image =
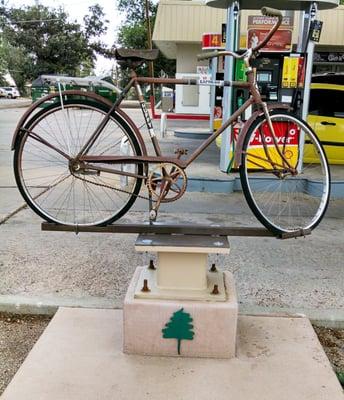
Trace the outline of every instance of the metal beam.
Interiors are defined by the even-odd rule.
[[[308,235],[312,232],[309,230],[301,230],[297,232],[283,234],[279,236],[275,235],[265,228],[255,227],[233,227],[213,225],[167,224],[150,223],[142,224],[113,224],[102,227],[96,226],[70,226],[51,223],[43,222],[41,226],[42,231],[48,231],[73,232],[77,234],[80,232],[101,233],[117,233],[136,234],[143,233],[166,234],[180,234],[189,235],[212,236],[230,236],[253,237],[274,237],[282,239],[298,237]]]

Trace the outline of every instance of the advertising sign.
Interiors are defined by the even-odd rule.
[[[293,19],[290,15],[289,17],[284,17],[281,26],[267,44],[261,51],[268,52],[290,52],[292,49],[292,41]],[[254,47],[263,40],[274,25],[277,19],[273,17],[259,16],[249,16],[248,19],[247,45],[249,48]]]
[[[344,52],[340,53],[341,52],[315,52],[314,55],[314,63],[344,63]]]
[[[276,149],[270,129],[266,122],[255,132],[250,141],[248,153],[248,162],[247,167],[251,169],[271,168],[271,164],[267,160],[266,150],[264,149],[262,135],[264,133],[266,147],[270,157],[279,167],[283,168],[283,160],[282,158]],[[289,122],[279,121],[273,121],[273,125],[278,145],[280,150],[291,165],[296,167],[299,157],[299,144],[300,130],[298,126]],[[240,130],[233,128],[234,140],[237,141]]]
[[[197,66],[197,74],[199,75],[199,79],[198,83],[201,85],[204,84],[202,85],[210,84],[212,81],[211,71],[209,67],[210,66]]]

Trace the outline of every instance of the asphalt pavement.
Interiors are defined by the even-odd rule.
[[[34,312],[53,313],[58,305],[114,308],[120,308],[128,285],[135,268],[147,263],[151,255],[138,253],[134,249],[136,235],[83,233],[76,235],[72,233],[41,232],[41,220],[30,210],[22,207],[23,201],[16,187],[12,170],[12,153],[9,148],[15,124],[26,109],[0,110],[0,221],[7,221],[0,224],[0,311]],[[303,313],[315,320],[331,325],[344,326],[344,200],[332,200],[327,214],[320,226],[307,238],[283,240],[271,238],[230,237],[231,252],[230,256],[209,256],[209,264],[216,262],[221,268],[233,272],[236,281],[241,313]],[[231,194],[187,192],[179,201],[163,206],[159,220],[188,223],[214,223],[235,226],[259,226],[240,193]],[[218,149],[214,145],[190,172],[190,176],[201,177],[208,176],[220,180],[226,178],[219,170],[217,165]],[[172,132],[174,126],[206,127],[207,123],[168,122],[169,131],[163,145],[173,147],[177,145],[197,146],[195,140],[175,139]],[[131,212],[121,221],[148,221],[148,207],[145,201],[139,199]],[[132,116],[137,116],[137,110],[130,110]]]

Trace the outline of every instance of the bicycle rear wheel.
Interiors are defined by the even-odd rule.
[[[259,221],[272,232],[276,234],[299,231],[303,229],[314,229],[320,222],[324,215],[328,205],[330,194],[330,173],[325,153],[316,135],[306,123],[294,115],[281,111],[271,112],[271,117],[278,145],[274,145],[273,138],[266,117],[262,116],[256,119],[248,131],[243,144],[240,172],[241,183],[245,197],[251,209]],[[292,174],[286,163],[284,157],[296,172]]]
[[[36,213],[49,222],[75,226],[106,225],[116,220],[126,213],[133,204],[140,190],[142,182],[141,178],[85,169],[71,172],[70,162],[63,154],[75,157],[90,137],[109,110],[108,106],[91,101],[70,99],[65,101],[63,107],[58,103],[41,110],[26,123],[25,130],[15,148],[14,161],[14,170],[18,188],[28,204]],[[142,155],[140,147],[133,131],[123,118],[114,112],[98,138],[89,151],[87,155]],[[143,164],[116,164],[114,168],[142,176]],[[111,164],[97,164],[97,166],[111,168]]]

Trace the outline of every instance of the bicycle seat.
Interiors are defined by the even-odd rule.
[[[116,60],[118,60],[120,64],[124,64],[128,66],[137,66],[146,61],[153,61],[158,57],[159,51],[158,49],[147,50],[147,49],[141,50],[143,49],[133,49],[117,48],[115,51],[115,56]]]

